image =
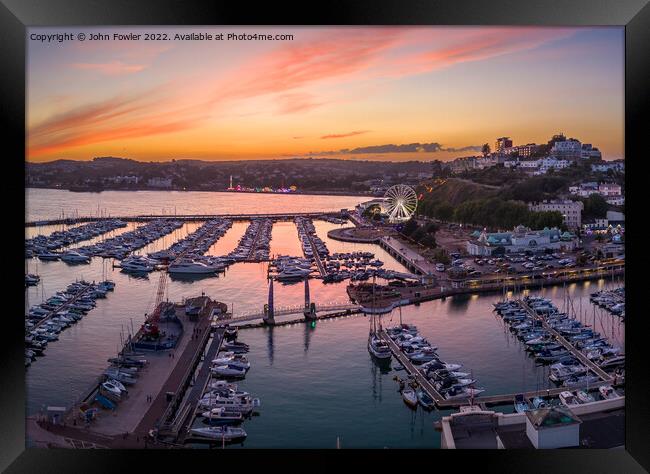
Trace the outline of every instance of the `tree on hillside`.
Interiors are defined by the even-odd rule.
[[[443,202],[434,207],[434,216],[442,221],[447,222],[453,217],[454,208],[448,203]]]
[[[485,157],[490,154],[491,150],[489,145],[488,143],[484,143],[482,147],[482,153],[484,157]]]
[[[435,238],[432,234],[425,234],[419,241],[419,243],[428,248],[435,248],[437,245]]]
[[[589,197],[583,200],[584,204],[584,218],[602,218],[606,217],[607,209],[608,211],[609,206],[605,199],[599,194],[591,194]]]
[[[450,264],[451,260],[448,253],[443,249],[442,248],[438,248],[434,251],[433,255],[433,259],[437,262],[446,265]]]
[[[418,228],[419,227],[415,219],[411,218],[410,220],[405,223],[403,228],[402,231],[403,234],[409,236],[415,232]]]

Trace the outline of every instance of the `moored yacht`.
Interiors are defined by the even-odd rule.
[[[90,263],[90,257],[75,251],[68,251],[61,256],[61,260],[67,263]]]
[[[204,412],[203,411],[202,415],[206,421],[213,425],[220,424],[232,424],[241,423],[243,419],[242,413],[236,410],[230,410],[225,407],[218,407]]]
[[[414,390],[411,388],[406,388],[402,390],[402,397],[404,401],[409,407],[413,408],[417,408],[418,403],[418,399],[416,394]]]
[[[368,349],[371,354],[378,359],[387,361],[391,359],[391,351],[388,344],[380,338],[374,333],[369,335],[368,344]]]
[[[190,430],[193,435],[219,441],[230,441],[243,440],[248,436],[244,428],[227,426],[212,426],[208,427],[194,428]]]
[[[216,266],[209,265],[205,263],[195,260],[191,260],[187,259],[172,263],[168,268],[168,273],[173,274],[207,274],[216,273],[218,269]]]
[[[142,273],[146,273],[153,272],[154,268],[153,264],[146,259],[139,257],[130,257],[132,258],[125,259],[121,261],[120,266],[122,270],[127,272]]]

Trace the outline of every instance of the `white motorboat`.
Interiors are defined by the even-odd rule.
[[[244,400],[251,397],[250,393],[243,390],[239,390],[227,387],[228,388],[220,388],[212,389],[204,394],[202,398],[207,398],[220,396],[242,400]]]
[[[581,403],[578,399],[572,392],[568,391],[564,391],[559,394],[559,398],[562,404],[563,404],[568,407],[574,405],[578,405]]]
[[[601,368],[615,367],[616,366],[625,364],[625,355],[614,355],[616,356],[602,358],[600,361],[596,361],[598,362]]]
[[[127,272],[142,273],[148,273],[154,271],[154,266],[145,259],[126,259],[121,261],[120,265],[121,269]]]
[[[404,401],[408,406],[412,408],[416,408],[418,404],[418,400],[416,392],[413,389],[409,388],[405,388],[402,392],[402,397]]]
[[[239,423],[243,420],[243,416],[241,412],[234,410],[229,410],[225,407],[219,407],[203,412],[202,415],[210,424],[228,424]]]
[[[599,387],[599,392],[602,398],[605,399],[612,399],[619,398],[620,396],[611,385],[604,385]]]
[[[211,426],[209,427],[194,428],[189,431],[194,435],[218,441],[231,441],[242,440],[247,437],[247,433],[243,428],[226,426]]]
[[[479,389],[464,387],[453,387],[444,394],[445,399],[450,399],[467,398],[476,396],[485,391],[484,389]]]
[[[231,366],[235,367],[242,368],[247,372],[250,368],[250,362],[244,357],[240,358],[230,357],[219,357],[221,358],[214,359],[211,363],[215,366]]]
[[[222,380],[214,380],[212,381],[211,381],[208,387],[211,390],[234,390],[236,391],[238,387],[236,383],[226,382],[228,381]]]
[[[304,269],[296,267],[289,267],[291,268],[286,268],[277,274],[276,277],[277,280],[282,281],[298,280],[303,279],[313,271],[310,269]]]
[[[233,364],[229,364],[225,365],[220,365],[212,367],[211,372],[216,375],[228,377],[239,378],[244,378],[248,369]]]
[[[168,268],[168,273],[173,274],[208,274],[215,273],[219,270],[217,266],[209,265],[200,261],[192,260],[187,259],[172,263]]]
[[[122,371],[118,371],[117,369],[113,368],[108,368],[104,373],[105,375],[122,383],[128,385],[133,385],[136,381],[133,375]]]
[[[576,396],[580,403],[590,403],[595,401],[595,398],[590,394],[584,390],[579,390],[576,392]]]
[[[446,379],[434,382],[434,386],[438,391],[443,392],[448,391],[452,389],[461,389],[473,384],[477,381],[473,379],[467,379],[463,378],[459,379],[451,377],[446,378]]]
[[[250,397],[236,398],[219,395],[214,396],[214,395],[209,394],[201,399],[198,404],[200,408],[209,409],[220,407],[224,407],[239,411],[243,414],[250,414],[254,408],[260,406],[260,402],[258,398],[253,399]]]
[[[68,263],[90,263],[90,257],[75,251],[69,251],[61,256],[61,260]]]
[[[105,396],[112,400],[119,401],[122,399],[122,391],[114,384],[110,380],[101,384],[99,390],[100,393]]]
[[[437,359],[433,359],[432,361],[426,362],[421,365],[422,369],[426,371],[430,370],[445,369],[449,371],[455,371],[459,370],[462,366],[462,364],[448,363],[444,363]]]
[[[554,369],[551,369],[551,372],[549,376],[549,380],[556,382],[561,382],[570,378],[573,377],[585,374],[589,371],[587,368],[581,365],[576,365],[574,366],[565,366]]]
[[[599,381],[599,377],[594,375],[585,374],[585,375],[575,377],[571,377],[564,380],[563,385],[565,387],[577,387],[595,383]]]

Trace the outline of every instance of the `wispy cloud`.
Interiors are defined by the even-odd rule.
[[[407,54],[398,58],[392,66],[392,71],[390,75],[399,76],[423,73],[446,68],[459,64],[487,60],[503,55],[532,50],[549,42],[565,38],[575,34],[576,29],[548,28],[537,28],[514,27],[510,28],[482,28],[470,33],[465,33],[448,44],[415,53]]]
[[[104,63],[73,63],[72,67],[76,69],[94,71],[107,75],[121,75],[139,72],[146,68],[147,66],[143,64],[129,64],[116,60],[115,61]]]
[[[286,94],[283,94],[277,97],[276,101],[278,105],[278,114],[288,114],[308,111],[323,105],[323,102],[319,102],[315,100],[315,96],[313,94],[303,93],[290,93]]]
[[[326,135],[319,137],[322,139],[327,139],[342,138],[359,135],[363,134],[368,133],[371,131],[369,130],[360,130],[356,131],[353,131],[345,133],[333,134]]]
[[[486,28],[470,34],[456,34],[441,47],[431,46],[433,33],[429,30],[414,30],[407,28],[369,28],[365,29],[342,29],[333,34],[331,30],[300,42],[283,44],[252,57],[241,65],[219,75],[204,74],[205,79],[178,85],[171,82],[165,85],[165,94],[154,88],[138,91],[137,95],[123,96],[71,108],[49,117],[28,129],[29,156],[62,151],[72,147],[128,138],[135,138],[196,128],[204,123],[206,119],[239,101],[268,97],[274,113],[281,115],[306,113],[332,103],[331,98],[324,97],[321,86],[342,91],[349,82],[418,74],[466,62],[486,60],[504,54],[529,50],[547,42],[571,34],[572,30],[511,28]],[[136,52],[110,50],[104,55],[105,61],[72,63],[73,68],[115,77],[139,73],[150,67],[153,61],[170,47],[164,44]],[[323,135],[321,139],[343,138],[368,133],[369,129]],[[440,144],[420,144],[424,151],[432,151],[426,147]],[[350,153],[376,153],[359,149]]]

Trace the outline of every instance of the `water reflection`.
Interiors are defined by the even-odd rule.
[[[215,273],[211,274],[183,274],[169,273],[168,275],[170,279],[176,282],[183,284],[191,284],[195,282],[215,278],[219,278],[219,274]]]
[[[313,322],[306,322],[304,325],[305,329],[304,330],[304,352],[307,353],[309,348],[309,343],[311,338],[311,334],[315,331],[315,321]]]
[[[461,314],[465,314],[471,300],[471,295],[467,294],[463,295],[455,295],[447,300],[448,304],[448,312],[451,313]]]
[[[267,343],[268,357],[269,365],[271,366],[273,365],[274,355],[274,342],[273,340],[274,328],[273,326],[269,326],[267,330]]]

